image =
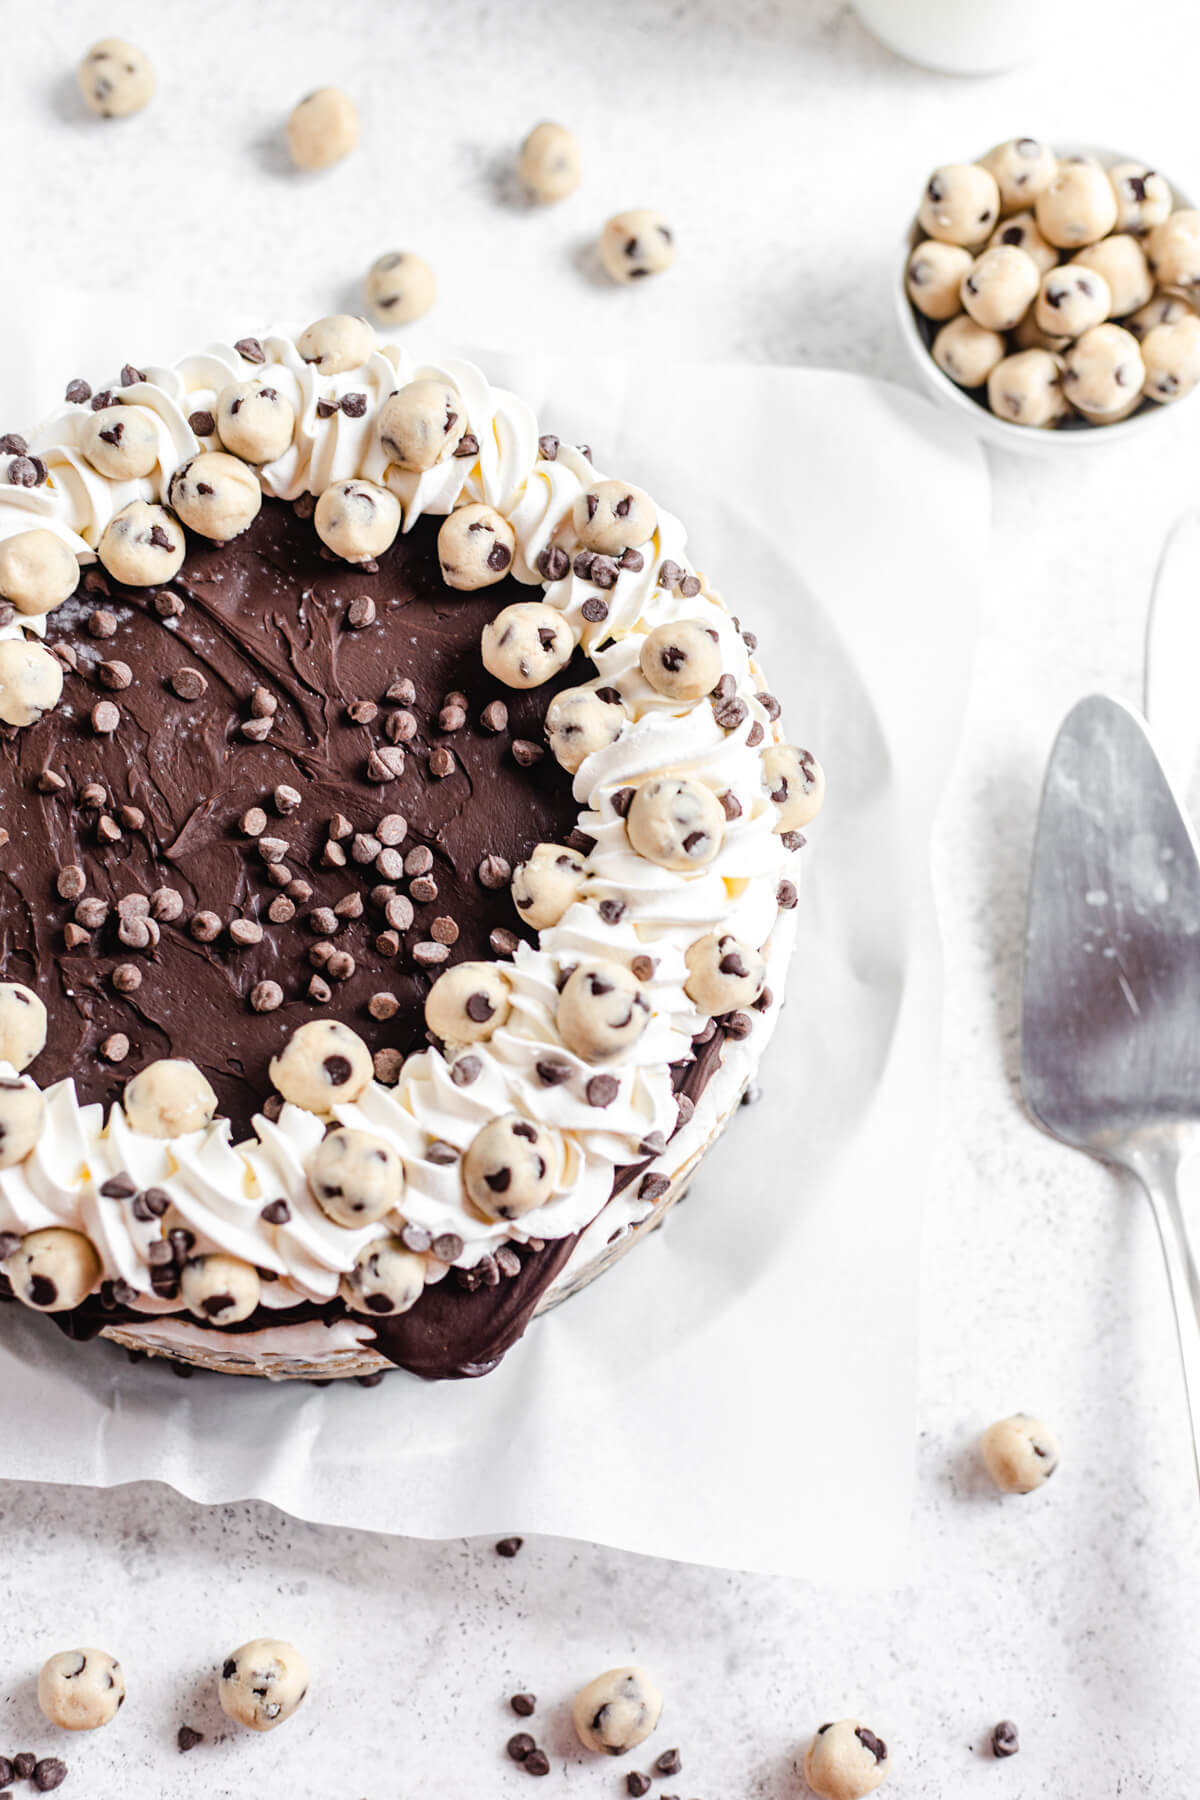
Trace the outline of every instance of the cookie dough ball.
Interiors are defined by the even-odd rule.
[[[695,620],[681,620],[658,626],[645,636],[639,658],[641,672],[651,687],[664,697],[684,703],[694,702],[714,690],[722,675],[722,656],[717,632]]]
[[[988,242],[988,249],[1005,246],[1023,250],[1034,262],[1041,275],[1058,263],[1058,251],[1040,234],[1033,211],[1023,211],[1003,220]]]
[[[196,1318],[223,1327],[244,1321],[254,1313],[261,1297],[261,1280],[253,1265],[223,1254],[214,1253],[191,1258],[183,1267],[180,1279],[180,1296],[184,1305]]]
[[[1182,291],[1186,295],[1200,285],[1200,211],[1193,209],[1180,209],[1149,231],[1145,246],[1148,263],[1159,285],[1164,288]]]
[[[423,472],[452,456],[467,431],[467,416],[463,400],[457,389],[441,379],[421,377],[390,395],[381,408],[378,417],[378,432],[383,447],[400,467],[415,472]]]
[[[1129,332],[1114,324],[1102,324],[1083,334],[1066,353],[1063,379],[1064,391],[1072,405],[1089,415],[1103,416],[1118,413],[1140,394],[1144,383],[1145,371],[1138,342]]]
[[[436,277],[430,264],[416,253],[396,251],[383,254],[370,266],[365,285],[365,297],[371,312],[382,323],[401,325],[412,323],[430,312],[436,298]]]
[[[562,1166],[562,1148],[556,1136],[546,1127],[536,1125],[514,1112],[487,1122],[477,1134],[463,1157],[463,1179],[468,1197],[484,1218],[513,1220],[547,1203],[553,1191]]]
[[[1111,294],[1106,280],[1096,271],[1070,262],[1047,272],[1042,279],[1034,310],[1036,324],[1048,336],[1076,337],[1102,322],[1108,317],[1111,306]]]
[[[993,369],[1005,353],[1004,339],[999,333],[986,329],[964,314],[943,325],[934,340],[931,353],[936,364],[956,384],[965,388],[975,388],[984,384]]]
[[[887,1746],[876,1734],[856,1720],[847,1719],[821,1726],[806,1752],[804,1768],[805,1778],[812,1791],[823,1800],[862,1800],[879,1787],[888,1774],[889,1766]]]
[[[159,461],[158,437],[155,418],[148,408],[128,405],[115,405],[87,415],[79,446],[87,459],[98,472],[114,481],[138,478],[148,475]]]
[[[724,837],[725,814],[713,791],[695,779],[663,776],[652,778],[638,788],[626,817],[627,834],[634,851],[661,867],[682,871],[702,867],[712,861],[719,851]]]
[[[530,197],[540,204],[554,203],[567,197],[577,189],[582,177],[582,163],[579,145],[573,134],[564,125],[543,121],[533,128],[522,144],[518,161],[519,177]]]
[[[34,991],[19,982],[0,983],[0,1061],[6,1062],[19,1071],[24,1069],[39,1055],[45,1044],[47,1033],[47,1013],[44,1004]]]
[[[26,727],[34,724],[58,703],[63,688],[63,669],[61,663],[35,639],[7,639],[0,642],[0,720],[11,726]]]
[[[913,306],[926,317],[936,321],[946,321],[962,311],[961,284],[974,263],[971,253],[961,246],[928,239],[918,244],[911,253],[906,270],[906,291]]]
[[[604,555],[619,556],[625,549],[646,543],[657,529],[657,514],[653,501],[640,489],[616,480],[604,480],[593,484],[575,500],[573,512],[573,523],[578,542],[584,548]]]
[[[764,787],[777,809],[775,829],[779,832],[803,829],[820,813],[825,793],[825,777],[821,764],[807,751],[785,743],[768,746],[762,757]]]
[[[0,1169],[14,1166],[30,1154],[40,1137],[45,1117],[45,1102],[42,1094],[33,1083],[0,1076]]]
[[[358,143],[360,130],[357,109],[348,95],[337,87],[323,87],[309,94],[296,105],[288,119],[286,134],[289,153],[295,166],[310,173],[333,166],[351,153]]]
[[[63,540],[49,530],[34,528],[0,540],[0,595],[27,616],[39,616],[55,610],[76,590],[80,575],[79,565],[73,552]]]
[[[349,1027],[336,1020],[313,1020],[299,1027],[279,1054],[269,1064],[270,1080],[285,1100],[324,1117],[334,1106],[353,1103],[366,1090],[373,1076],[373,1057],[363,1040]]]
[[[228,542],[249,528],[261,509],[262,491],[256,474],[245,462],[223,452],[201,452],[179,467],[172,476],[169,491],[170,504],[185,526],[218,543]]]
[[[1019,350],[1040,349],[1059,355],[1068,348],[1072,340],[1068,336],[1044,333],[1036,322],[1035,309],[1031,308],[1012,334],[1013,343]]]
[[[988,170],[976,164],[948,164],[935,169],[926,186],[917,220],[929,237],[945,242],[971,247],[982,243],[996,226],[1000,210],[1000,194],[995,178]]]
[[[1200,382],[1200,319],[1193,315],[1180,320],[1155,326],[1140,340],[1145,373],[1144,392],[1159,403],[1168,403],[1187,397]]]
[[[997,146],[980,159],[981,165],[991,173],[997,183],[1002,214],[1009,214],[1030,206],[1052,180],[1058,168],[1057,156],[1049,146],[1033,138],[1020,137]]]
[[[639,1040],[651,1017],[651,1007],[636,978],[624,964],[603,962],[574,968],[561,990],[556,1011],[556,1026],[565,1046],[585,1062],[604,1062],[622,1054]]]
[[[642,1668],[627,1665],[602,1673],[577,1693],[572,1703],[572,1718],[579,1741],[585,1749],[612,1756],[624,1755],[644,1742],[656,1728],[662,1711],[663,1698],[650,1675]]]
[[[498,965],[479,961],[460,963],[447,970],[435,980],[426,998],[425,1019],[429,1031],[444,1043],[456,1046],[485,1041],[508,1020],[512,990],[508,977]]]
[[[319,1207],[335,1224],[350,1229],[377,1222],[398,1205],[405,1190],[405,1172],[400,1156],[386,1140],[363,1130],[353,1128],[330,1131],[308,1161],[308,1181]]]
[[[1020,1413],[994,1423],[983,1434],[980,1446],[985,1464],[992,1479],[1001,1490],[1007,1493],[1029,1493],[1043,1486],[1057,1468],[1060,1454],[1057,1439],[1048,1427],[1032,1416]]]
[[[1200,317],[1190,303],[1180,297],[1158,290],[1147,304],[1124,320],[1125,328],[1141,340],[1146,333],[1159,324],[1173,324],[1185,319],[1193,319]],[[0,594],[4,591],[0,582]]]
[[[186,547],[184,534],[178,522],[165,507],[142,500],[133,500],[121,509],[109,522],[99,540],[97,555],[108,573],[127,586],[142,587],[162,585],[170,581],[182,567]]]
[[[1138,162],[1124,161],[1109,168],[1108,175],[1117,203],[1116,232],[1143,234],[1166,220],[1171,212],[1173,198],[1170,187],[1162,175]]]
[[[68,1731],[90,1731],[104,1727],[114,1720],[126,1697],[126,1685],[120,1663],[107,1652],[94,1647],[60,1652],[48,1659],[38,1674],[37,1699],[40,1710],[50,1723]]]
[[[615,689],[572,688],[560,691],[552,700],[546,712],[545,731],[551,750],[561,767],[573,775],[588,756],[603,750],[616,740],[628,719],[619,695]]]
[[[566,666],[574,652],[575,640],[569,621],[557,609],[542,602],[517,602],[506,607],[484,627],[481,637],[481,657],[488,672],[511,688],[524,690],[542,685]]]
[[[130,116],[146,106],[154,93],[155,79],[151,63],[143,52],[118,37],[100,40],[87,52],[78,69],[78,85],[86,105],[99,118],[114,118]]]
[[[347,1306],[355,1312],[378,1315],[395,1315],[409,1310],[421,1296],[425,1285],[425,1262],[423,1257],[408,1251],[399,1237],[391,1235],[374,1239],[359,1252],[352,1271],[341,1279],[340,1292]]]
[[[1002,245],[983,252],[963,279],[961,291],[963,306],[976,323],[991,331],[1006,331],[1015,327],[1038,292],[1039,274],[1036,264],[1024,251],[1012,246]]]
[[[988,397],[990,408],[995,415],[1014,424],[1041,429],[1052,428],[1067,411],[1061,383],[1062,361],[1049,351],[1030,349],[1005,358],[993,371],[988,381]]]
[[[229,1719],[258,1732],[270,1731],[287,1720],[296,1712],[308,1693],[310,1676],[306,1660],[294,1646],[282,1640],[261,1638],[242,1645],[224,1661],[219,1679],[218,1696],[221,1709]]]
[[[685,992],[699,1011],[711,1016],[719,1016],[752,1005],[762,992],[766,977],[766,964],[760,952],[731,934],[713,933],[694,942],[685,953],[688,971]]]
[[[249,380],[228,385],[219,395],[217,413],[217,430],[225,449],[252,464],[260,465],[275,461],[291,447],[296,425],[295,412],[290,402],[270,383]]]
[[[325,489],[318,500],[314,515],[315,530],[326,546],[345,561],[355,563],[374,561],[390,547],[398,534],[402,520],[401,504],[390,491],[371,482],[355,478],[336,483]]]
[[[1084,266],[1103,276],[1110,293],[1109,317],[1121,319],[1145,305],[1152,299],[1154,284],[1141,244],[1129,234],[1116,234],[1084,249],[1072,259],[1072,266]]]
[[[52,1227],[27,1234],[0,1267],[7,1276],[16,1299],[33,1309],[45,1312],[70,1311],[81,1305],[98,1284],[101,1272],[100,1260],[91,1242],[83,1234],[67,1229]]]
[[[208,1080],[192,1061],[180,1059],[161,1059],[150,1063],[128,1083],[124,1091],[123,1104],[127,1119],[133,1130],[155,1138],[168,1139],[200,1130],[209,1125],[217,1112],[217,1097]]]
[[[540,842],[515,870],[511,886],[511,894],[515,908],[529,927],[539,931],[556,925],[568,910],[580,897],[585,877],[584,859],[577,851],[558,845]]]
[[[1113,230],[1116,221],[1117,201],[1105,170],[1091,158],[1073,158],[1062,162],[1050,183],[1038,196],[1035,205],[1035,215],[1038,228],[1049,243],[1061,249],[1075,249],[1097,241]]]
[[[459,591],[470,591],[493,585],[504,578],[511,567],[516,541],[512,527],[502,515],[489,505],[473,503],[458,507],[447,516],[439,530],[437,543],[441,576],[448,586]]]
[[[618,284],[628,284],[667,270],[675,260],[673,234],[660,213],[652,209],[632,209],[616,214],[607,221],[599,241],[598,252],[600,261],[607,274]]]
[[[322,376],[330,377],[356,369],[366,363],[376,347],[376,332],[366,319],[355,315],[340,314],[327,316],[309,325],[297,339],[297,350],[304,362],[315,366]]]

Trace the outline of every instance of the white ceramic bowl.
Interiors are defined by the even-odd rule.
[[[996,446],[1021,453],[1044,456],[1078,456],[1105,444],[1120,444],[1149,431],[1167,429],[1169,421],[1195,400],[1200,404],[1200,393],[1166,405],[1150,401],[1129,418],[1107,426],[1092,426],[1081,420],[1078,425],[1048,429],[1016,425],[995,415],[969,391],[957,386],[935,363],[906,290],[907,261],[919,235],[915,220],[906,238],[894,292],[901,334],[917,375],[929,393],[971,427],[980,438]],[[1094,145],[1065,144],[1058,147],[1059,156],[1093,154],[1105,167],[1135,159],[1132,153]],[[1175,210],[1194,204],[1168,174]]]

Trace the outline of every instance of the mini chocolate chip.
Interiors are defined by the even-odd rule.
[[[517,1692],[510,1697],[510,1707],[517,1716],[524,1717],[529,1717],[533,1715],[536,1709],[536,1698],[534,1694],[527,1692]]]
[[[153,595],[152,602],[156,614],[163,619],[182,616],[184,610],[184,602],[179,596],[172,592],[164,590]]]
[[[176,696],[186,701],[191,701],[201,698],[207,690],[207,678],[198,670],[191,667],[183,667],[170,674],[169,683]]]
[[[506,729],[508,722],[508,708],[503,701],[496,700],[489,703],[483,710],[480,716],[480,722],[483,728],[492,733],[499,733]]]
[[[421,940],[412,947],[413,960],[421,967],[434,967],[445,963],[449,956],[449,946],[432,940]]]
[[[609,898],[601,901],[598,908],[599,915],[604,923],[612,925],[618,924],[624,916],[626,911],[625,903]]]
[[[273,791],[273,798],[276,809],[282,816],[286,816],[298,810],[302,803],[302,795],[297,789],[287,784],[278,784]]]
[[[560,440],[555,434],[544,434],[539,437],[539,453],[545,461],[556,461],[560,445]]]
[[[371,1017],[381,1022],[389,1020],[395,1016],[399,1009],[399,1002],[394,994],[381,991],[371,996],[367,1009]]]
[[[14,1771],[18,1779],[25,1780],[31,1779],[35,1770],[37,1759],[33,1753],[24,1752],[15,1754],[12,1759]]]
[[[213,413],[205,409],[198,409],[189,415],[188,424],[195,436],[202,438],[214,435],[216,428],[216,423]]]
[[[616,1077],[606,1074],[592,1076],[587,1082],[585,1091],[588,1104],[598,1108],[608,1107],[619,1093],[619,1082]]]
[[[185,1724],[180,1726],[177,1735],[177,1748],[182,1753],[189,1752],[204,1741],[204,1734]]]
[[[389,746],[385,746],[377,750],[372,750],[367,762],[366,775],[368,780],[376,784],[384,784],[398,779],[404,774],[405,760],[403,751]]]
[[[198,941],[205,943],[214,941],[219,935],[222,928],[222,922],[218,914],[210,910],[200,910],[193,915],[189,923],[189,930],[192,937]]]
[[[476,456],[480,448],[478,438],[472,433],[465,432],[453,454],[456,459],[463,459]]]
[[[350,603],[346,612],[346,621],[351,629],[360,630],[372,625],[376,619],[376,607],[374,599],[369,596],[356,596]]]
[[[360,418],[365,415],[367,408],[367,397],[365,393],[355,391],[342,396],[340,403],[341,410],[345,416],[352,418]]]
[[[1018,1727],[1012,1720],[1003,1720],[994,1727],[991,1737],[993,1755],[998,1759],[1006,1759],[1018,1753],[1020,1748]],[[865,1745],[869,1750],[872,1745]]]
[[[544,1776],[550,1772],[550,1762],[545,1752],[540,1748],[536,1748],[524,1758],[523,1766],[526,1772],[533,1776]]]
[[[126,1173],[122,1172],[105,1180],[100,1186],[99,1193],[106,1198],[125,1199],[132,1198],[137,1191],[136,1182]]]
[[[127,994],[135,992],[140,988],[143,978],[141,970],[133,963],[121,963],[114,968],[111,979],[114,989],[120,993]]]
[[[614,791],[611,796],[611,802],[614,812],[622,818],[626,817],[635,795],[635,789],[631,786],[625,786]]]
[[[65,402],[73,404],[84,404],[92,398],[92,390],[89,384],[81,378],[74,378],[67,385],[64,396]]]
[[[505,957],[514,955],[520,941],[516,934],[505,928],[493,928],[489,935],[489,944],[494,954],[499,957]]]
[[[564,579],[572,566],[566,551],[558,546],[549,546],[538,555],[537,567],[546,582],[556,582]]]
[[[581,611],[582,618],[589,623],[602,623],[607,619],[609,610],[607,602],[592,596],[582,604]]]
[[[108,660],[100,663],[97,668],[97,676],[101,685],[111,691],[123,691],[131,685],[133,677],[131,667],[121,660]]]
[[[415,685],[409,677],[399,677],[392,682],[385,692],[384,698],[388,701],[408,706],[414,703],[416,699],[416,692]]]
[[[68,1767],[61,1759],[52,1757],[37,1761],[32,1772],[32,1778],[35,1788],[40,1792],[48,1792],[58,1789],[66,1779],[68,1774]]]
[[[530,767],[541,761],[545,754],[545,747],[528,740],[518,738],[512,741],[511,750],[514,761],[522,768]]]
[[[680,1773],[682,1766],[680,1751],[676,1748],[670,1748],[659,1755],[653,1766],[655,1774],[662,1776],[668,1776]]]
[[[245,741],[260,743],[265,742],[272,730],[274,721],[272,716],[264,716],[250,719],[241,723],[239,727],[239,734]]]
[[[432,1253],[437,1260],[450,1264],[463,1254],[464,1246],[463,1240],[457,1233],[447,1232],[433,1238]],[[520,1547],[522,1540],[504,1540],[515,1543],[516,1548],[506,1551],[497,1545],[498,1552],[502,1555],[515,1555]]]
[[[569,1079],[571,1074],[571,1065],[564,1060],[553,1056],[547,1056],[538,1060],[535,1066],[539,1080],[543,1086],[550,1087],[560,1085]]]
[[[393,931],[402,932],[411,928],[414,917],[414,907],[411,899],[404,895],[396,895],[387,901],[384,910],[386,923]]]
[[[410,893],[413,900],[420,904],[431,903],[437,899],[439,890],[436,881],[430,876],[418,876],[410,882]]]
[[[60,897],[72,901],[79,900],[86,888],[86,877],[81,866],[73,863],[62,866],[58,871],[56,879],[56,888]]]
[[[510,1737],[506,1745],[506,1751],[511,1760],[518,1762],[525,1762],[528,1757],[537,1748],[535,1739],[528,1732],[519,1732]]]
[[[483,1066],[482,1061],[478,1056],[469,1053],[459,1056],[451,1066],[451,1078],[455,1085],[463,1087],[473,1084],[481,1074]]]
[[[649,1777],[639,1771],[630,1771],[626,1776],[625,1784],[627,1793],[639,1800],[650,1792],[652,1783]]]
[[[116,704],[110,701],[99,701],[92,707],[90,717],[92,728],[97,735],[110,735],[116,732],[120,724],[121,714]]]
[[[453,752],[448,747],[436,747],[429,756],[429,767],[431,775],[438,779],[443,779],[452,774],[456,765]]]
[[[670,1181],[666,1176],[648,1173],[643,1177],[638,1189],[638,1198],[648,1201],[653,1201],[662,1197],[670,1187]]]
[[[510,863],[503,857],[493,854],[487,854],[481,861],[478,867],[478,879],[485,888],[492,890],[498,890],[506,886],[511,879],[512,871]]]

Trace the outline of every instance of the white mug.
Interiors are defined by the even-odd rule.
[[[945,73],[970,74],[995,73],[1029,61],[1052,45],[1075,6],[1053,0],[856,0],[857,12],[874,35],[905,59]]]

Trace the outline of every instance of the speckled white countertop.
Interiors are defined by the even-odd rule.
[[[1057,721],[1079,693],[1100,685],[1137,698],[1147,585],[1166,525],[1195,496],[1199,403],[1166,452],[1154,436],[1070,466],[994,458],[997,533],[976,574],[983,633],[966,737],[936,850],[948,966],[945,1122],[927,1220],[914,1574],[898,1592],[835,1594],[548,1541],[506,1563],[485,1544],[431,1546],[309,1528],[258,1505],[201,1510],[152,1485],[108,1493],[0,1485],[0,1748],[53,1747],[38,1723],[30,1679],[43,1655],[70,1642],[108,1643],[130,1667],[132,1698],[118,1729],[65,1750],[75,1769],[65,1793],[278,1796],[517,1795],[528,1778],[502,1758],[511,1689],[532,1687],[555,1770],[544,1791],[616,1796],[621,1773],[574,1756],[559,1703],[593,1671],[632,1654],[656,1671],[670,1698],[658,1744],[684,1748],[680,1796],[781,1800],[800,1791],[795,1749],[822,1718],[857,1711],[894,1745],[896,1798],[1184,1796],[1196,1790],[1200,1526],[1169,1310],[1148,1210],[1128,1187],[1037,1135],[1015,1096],[1016,982],[1028,856],[1041,769]],[[442,282],[438,337],[680,355],[811,362],[907,378],[888,303],[892,249],[928,166],[1022,131],[1135,149],[1200,192],[1193,126],[1200,25],[1190,7],[1144,0],[1135,17],[1097,6],[1040,66],[986,81],[937,78],[895,61],[833,0],[592,0],[440,0],[440,5],[211,0],[204,6],[78,3],[12,13],[5,47],[6,275],[135,284],[169,303],[180,282],[206,288],[249,328],[300,294],[327,308],[353,300],[358,272],[379,251],[402,244],[428,253]],[[227,1647],[263,1629],[296,1637],[316,1664],[319,1697],[276,1739],[229,1741],[178,1757],[175,1727],[219,1728],[202,1676]],[[368,152],[325,181],[297,182],[281,165],[275,132],[292,99],[323,80],[344,83],[364,106]],[[70,89],[74,58],[94,38],[116,30],[146,45],[161,72],[160,99],[133,127],[95,128],[80,117]],[[670,279],[621,295],[590,279],[582,246],[611,209],[658,203],[676,222],[681,260]],[[1061,1430],[1065,1463],[1045,1495],[1003,1502],[986,1489],[971,1451],[976,1432],[995,1414],[1039,1410]],[[586,187],[565,208],[530,214],[504,199],[505,158],[530,122],[548,112],[578,127],[588,162]],[[990,1725],[1005,1715],[1021,1725],[1022,1755],[999,1766],[980,1752]]]

